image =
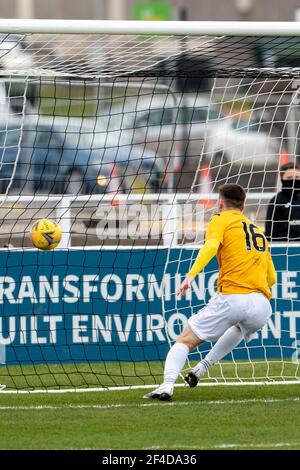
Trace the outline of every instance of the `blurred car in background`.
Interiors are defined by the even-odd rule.
[[[225,116],[215,125],[209,127],[205,147],[205,151],[204,155],[212,167],[229,164],[236,164],[246,166],[251,166],[264,167],[276,164],[277,166],[280,152],[280,139],[262,131],[262,123],[251,119],[242,119],[239,117]]]
[[[38,123],[29,119],[21,129],[20,122],[0,125],[0,189],[1,193],[17,191],[26,194],[45,192],[51,193],[86,194],[156,191],[161,183],[162,175],[160,170],[157,166],[153,152],[145,152],[143,148],[126,146],[105,147],[105,143],[100,147],[92,146],[90,140],[95,138],[95,133],[90,130],[86,133],[82,130],[71,127],[66,128],[53,121],[47,123],[48,119],[40,118]]]
[[[90,164],[95,164],[100,160],[104,163],[115,164],[115,173],[119,175],[123,181],[124,191],[129,193],[134,192],[142,193],[145,192],[155,192],[162,189],[165,167],[164,159],[158,154],[142,145],[138,145],[132,141],[132,134],[127,132],[118,132],[117,136],[113,130],[108,131],[91,123],[87,122],[81,125],[79,132],[74,126],[74,123],[68,127],[68,135],[73,134],[72,140],[77,140],[76,146],[80,149],[90,152]]]
[[[142,113],[138,112],[134,124],[134,141],[159,151],[160,155],[174,155],[179,162],[183,152],[196,169],[202,152],[212,166],[223,163],[243,163],[261,166],[278,161],[279,149],[279,139],[265,132],[261,123],[251,119],[242,119],[237,112],[235,116],[225,115],[221,108],[214,104],[209,104],[208,100],[202,97],[191,96],[187,95],[179,103],[178,108],[174,108],[173,102],[169,97],[163,107],[157,108],[157,103],[151,103],[150,109]]]
[[[0,189],[2,194],[7,191],[28,194],[44,192],[53,193],[69,193],[78,194],[103,193],[109,187],[110,175],[109,168],[89,165],[87,152],[77,150],[67,138],[61,139],[54,129],[40,124],[34,129],[26,124],[22,130],[17,123],[8,127],[0,126],[0,153],[1,157],[0,174]]]

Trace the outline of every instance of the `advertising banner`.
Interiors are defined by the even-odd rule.
[[[148,361],[163,360],[169,347],[168,338],[174,341],[190,315],[197,312],[215,292],[217,276],[217,265],[215,260],[211,262],[204,273],[200,274],[186,298],[176,298],[175,293],[191,264],[192,250],[173,248],[170,253],[165,249],[120,249],[94,250],[56,250],[52,252],[30,251],[18,252],[2,251],[0,255],[0,364],[33,364],[73,362],[128,361]],[[274,286],[272,303],[273,315],[268,324],[248,345],[250,349],[240,348],[235,352],[235,359],[254,359],[293,357],[296,353],[300,328],[300,310],[299,247],[282,246],[271,249],[278,276],[278,284]],[[164,268],[167,260],[167,270],[164,277]]]

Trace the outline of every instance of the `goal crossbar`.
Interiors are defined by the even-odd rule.
[[[300,26],[299,22],[273,22],[255,21],[251,22],[219,21],[144,21],[84,20],[59,20],[37,19],[0,19],[0,33],[10,32],[15,34],[30,33],[63,34],[95,34],[124,35],[173,35],[177,36],[186,35],[196,36],[205,35],[254,36],[300,36]]]

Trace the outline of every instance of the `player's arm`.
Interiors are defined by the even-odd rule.
[[[269,253],[267,269],[267,280],[269,287],[271,287],[275,284],[277,279],[276,272],[270,253]]]
[[[184,295],[186,291],[190,288],[192,283],[194,279],[205,267],[217,253],[220,243],[217,239],[210,239],[205,242],[203,247],[201,248],[193,265],[191,269],[187,275],[185,279],[178,290],[177,295],[182,294]]]
[[[191,269],[188,274],[188,276],[193,277],[193,278],[200,273],[211,260],[217,253],[220,243],[218,240],[214,239],[210,239],[206,241],[204,245],[199,252],[195,261]]]
[[[209,262],[217,253],[220,246],[223,242],[223,237],[225,226],[221,219],[219,214],[214,215],[207,227],[206,236],[206,240],[204,245],[199,252],[197,257],[191,269],[187,275],[185,279],[178,290],[177,295],[181,294],[185,294],[190,287],[196,275],[200,273]]]

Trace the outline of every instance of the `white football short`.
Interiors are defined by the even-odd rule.
[[[224,334],[227,329],[234,325],[238,325],[243,333],[245,341],[251,340],[251,336],[264,326],[272,312],[270,303],[266,297],[261,293],[254,293],[245,294],[217,294],[211,298],[206,306],[188,319],[188,324],[197,337],[201,340],[215,342]]]

